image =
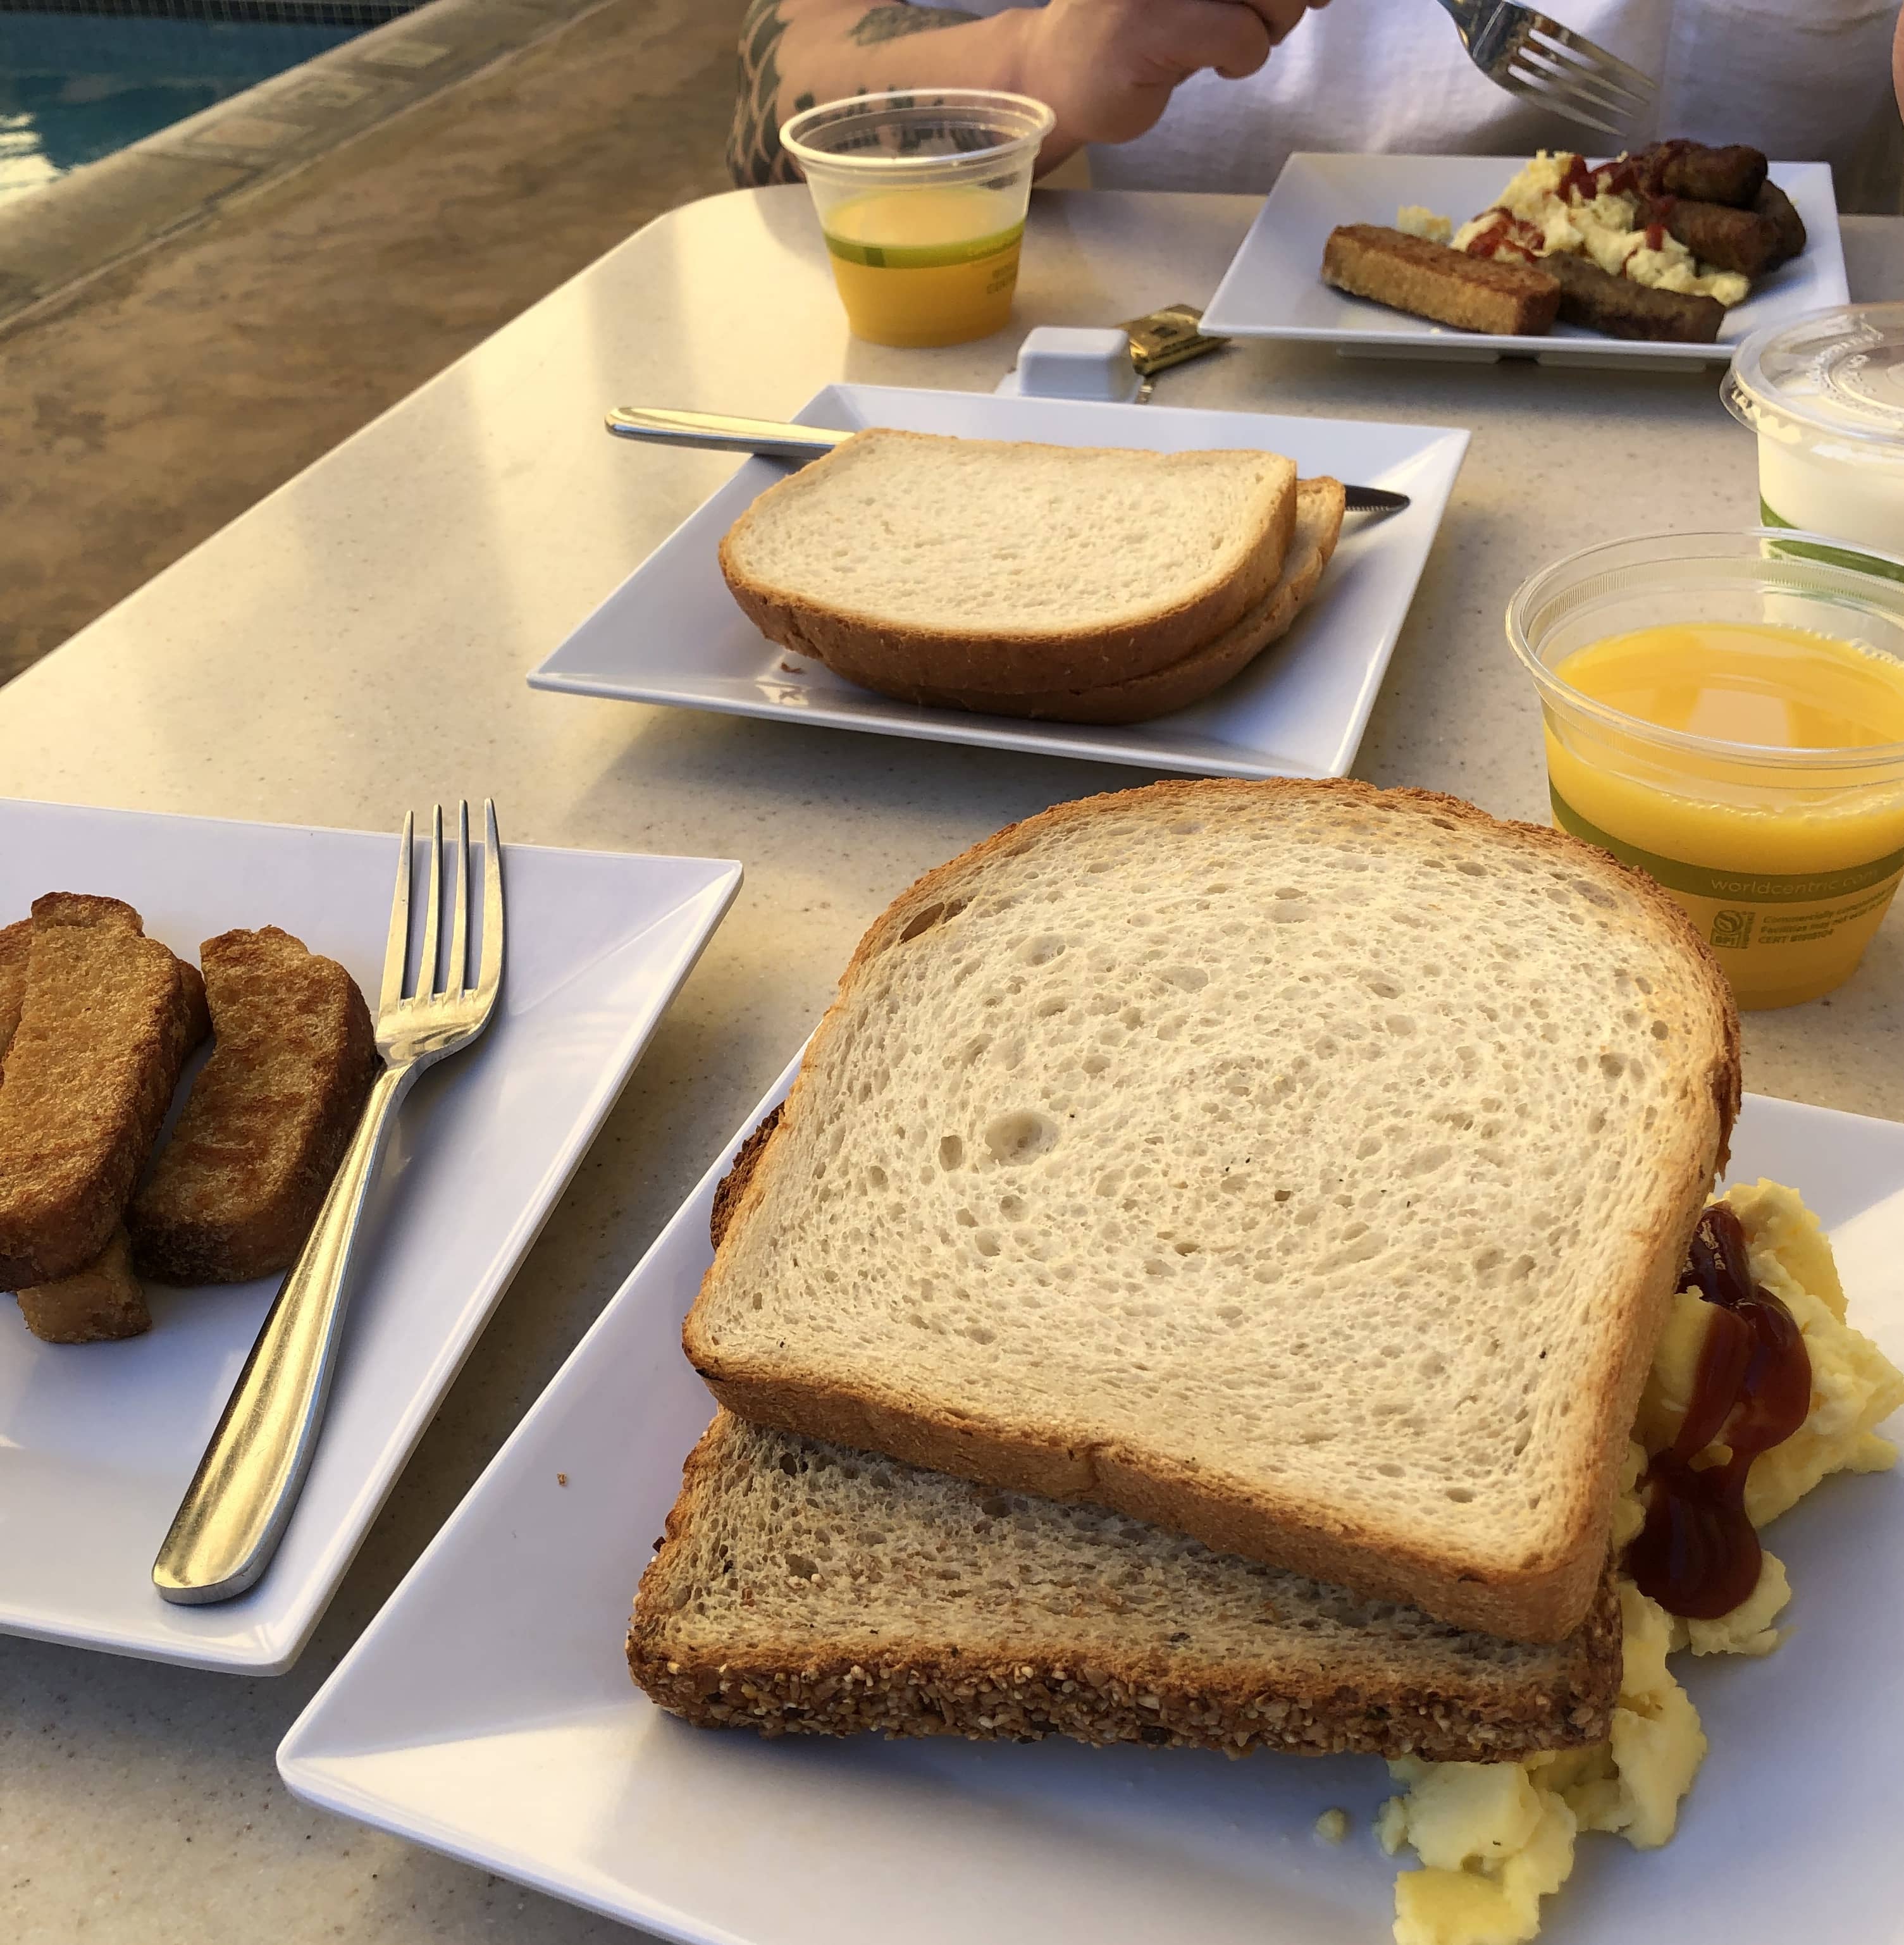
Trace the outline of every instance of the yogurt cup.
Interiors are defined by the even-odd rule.
[[[1904,302],[1835,307],[1761,330],[1740,345],[1722,390],[1728,408],[1758,436],[1761,523],[1769,528],[1797,528],[1855,544],[1849,548],[1824,548],[1822,556],[1869,573],[1899,578],[1895,562],[1858,552],[1863,546],[1888,557],[1904,552]],[[1781,551],[1799,554],[1810,543],[1782,543]]]

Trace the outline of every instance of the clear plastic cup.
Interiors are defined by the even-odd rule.
[[[1835,307],[1760,330],[1739,347],[1723,393],[1732,414],[1758,436],[1761,519],[1766,526],[1802,528],[1875,551],[1832,550],[1842,563],[1884,574],[1896,571],[1873,561],[1904,548],[1904,302]]]
[[[1045,104],[1018,94],[983,90],[952,89],[864,95],[809,108],[782,125],[780,140],[805,174],[820,218],[840,296],[854,334],[875,343],[907,347],[947,345],[988,336],[1009,323],[1034,165],[1055,117]]]
[[[1822,748],[1729,741],[1655,724],[1576,688],[1565,671],[1570,658],[1594,645],[1673,623],[1741,623],[1796,630],[1852,647],[1838,664],[1878,703],[1868,715],[1875,733],[1891,734],[1904,682],[1904,560],[1884,556],[1870,574],[1846,566],[1814,534],[1757,529],[1736,533],[1658,536],[1594,547],[1565,559],[1523,584],[1507,610],[1508,637],[1541,694],[1554,823],[1651,874],[1686,910],[1715,951],[1742,1009],[1774,1008],[1818,997],[1850,976],[1885,913],[1904,868],[1904,739]],[[1745,707],[1780,712],[1776,680]],[[1665,665],[1656,657],[1641,663],[1647,680],[1661,680]]]

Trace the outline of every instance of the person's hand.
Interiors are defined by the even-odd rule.
[[[1232,79],[1254,73],[1311,6],[1326,5],[1326,0],[1050,0],[1047,6],[1025,15],[1021,88],[1051,106],[1058,119],[1051,146],[1067,149],[1083,142],[1120,143],[1144,134],[1160,119],[1176,85],[1205,67]]]

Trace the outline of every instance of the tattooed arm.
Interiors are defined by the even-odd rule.
[[[1050,0],[1044,7],[1016,6],[989,18],[890,0],[750,0],[741,32],[738,91],[727,160],[735,181],[744,187],[799,179],[777,136],[783,120],[815,103],[870,91],[956,86],[1000,88],[1034,96],[1053,107],[1058,125],[1040,153],[1041,173],[1087,142],[1129,140],[1156,123],[1176,85],[1203,66],[1234,78],[1254,72],[1309,6],[1327,0]]]

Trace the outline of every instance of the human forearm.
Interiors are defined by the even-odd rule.
[[[744,187],[797,180],[797,172],[780,148],[777,129],[785,119],[815,103],[869,92],[957,86],[1020,90],[1027,11],[1015,8],[984,20],[955,11],[901,4],[867,5],[867,0],[752,0],[742,29],[740,83],[727,159],[734,179]],[[1040,165],[1050,167],[1078,144],[1074,141],[1046,143]]]
[[[1155,125],[1178,84],[1206,67],[1231,79],[1252,74],[1316,0],[1049,0],[1041,7],[1015,6],[987,19],[892,0],[752,0],[742,34],[740,91],[729,162],[743,186],[793,180],[796,174],[777,140],[779,123],[806,106],[861,93],[964,87],[1000,88],[1034,97],[1052,109],[1056,125],[1040,149],[1039,169],[1049,169],[1084,143],[1130,141]]]

